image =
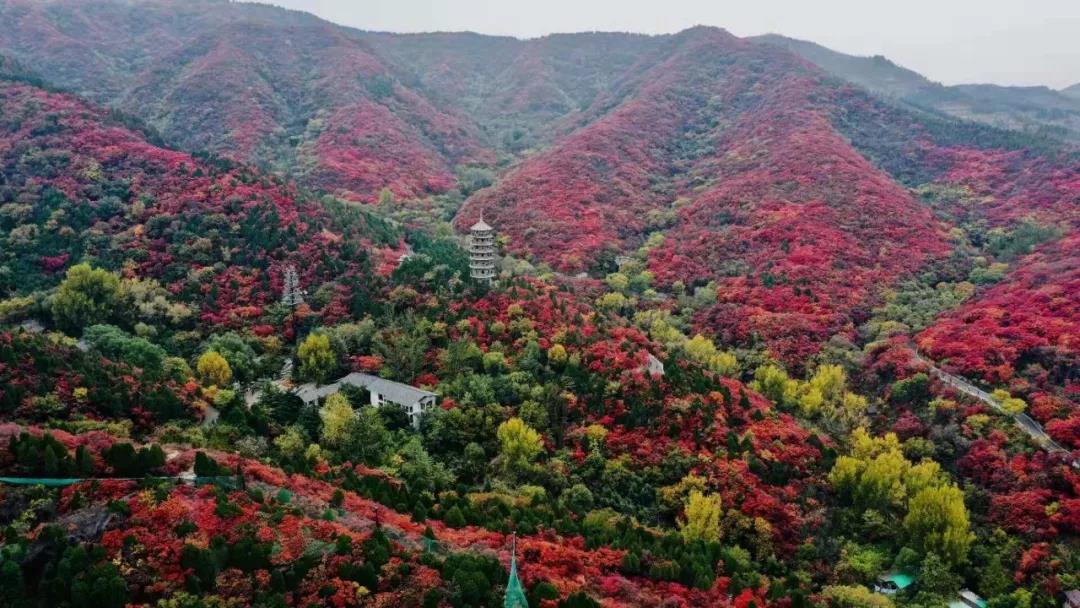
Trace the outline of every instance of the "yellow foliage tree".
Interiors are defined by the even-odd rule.
[[[1026,404],[1024,400],[1017,398],[1011,396],[1009,392],[1003,389],[997,389],[992,392],[992,397],[1000,404],[1003,411],[1011,415],[1017,415],[1023,413],[1026,409]]]
[[[521,418],[513,417],[499,425],[497,432],[497,437],[500,443],[504,467],[511,472],[527,468],[531,461],[539,455],[543,447],[541,437],[539,433],[525,424]]]
[[[852,432],[851,454],[839,457],[829,475],[829,482],[842,494],[847,495],[858,504],[874,508],[903,507],[910,497],[926,488],[939,486],[944,482],[939,465],[931,460],[926,460],[914,465],[904,457],[899,439],[892,432],[881,437],[872,437],[861,427]]]
[[[635,318],[639,318],[643,322],[648,321],[649,333],[653,339],[666,345],[676,344],[680,344],[686,340],[685,336],[668,321],[666,317],[655,311],[650,310],[638,314]]]
[[[736,355],[730,352],[723,351],[718,353],[713,359],[710,366],[713,370],[722,375],[730,377],[736,377],[739,373],[740,367]]]
[[[818,417],[838,427],[849,429],[864,424],[864,416],[868,403],[865,398],[847,390],[847,375],[840,365],[825,364],[818,367],[812,377],[804,383],[789,379],[784,371],[772,366],[759,368],[755,374],[755,386],[773,400],[790,406],[797,405],[804,416],[811,417]]]
[[[712,340],[700,334],[698,334],[686,342],[685,349],[690,358],[702,364],[706,364],[718,352]]]
[[[910,467],[905,477],[904,483],[907,494],[909,498],[920,492],[924,489],[938,486],[943,484],[943,479],[941,471],[941,467],[937,462],[930,460],[923,460],[923,461]]]
[[[215,351],[207,351],[200,356],[197,361],[196,368],[199,375],[207,385],[222,387],[228,386],[231,382],[232,378],[232,371],[227,360],[219,353]]]
[[[629,301],[622,293],[616,292],[609,292],[604,294],[598,299],[597,303],[600,308],[611,310],[617,310],[626,306]]]
[[[710,494],[706,495],[697,490],[692,490],[686,503],[684,520],[679,522],[680,532],[686,542],[702,541],[716,543],[720,541],[721,535],[720,523],[722,514],[721,499],[718,494]]]
[[[767,397],[771,401],[779,405],[791,405],[797,400],[798,382],[790,378],[784,370],[774,365],[768,365],[757,368],[751,388]]]
[[[64,279],[60,284],[53,299],[51,308],[54,319],[66,329],[76,329],[100,323],[106,320],[114,310],[120,298],[120,280],[118,276],[104,269],[94,268],[87,263],[80,263],[69,268]]]
[[[693,360],[709,370],[725,375],[731,376],[738,372],[738,362],[734,354],[719,351],[712,340],[698,333],[692,338],[686,341],[684,348],[688,356]]]
[[[562,365],[566,363],[567,359],[567,352],[564,346],[560,344],[555,344],[549,348],[547,352],[547,357],[550,364],[557,365]]]
[[[300,364],[300,371],[301,375],[314,379],[320,382],[325,381],[336,365],[336,356],[331,348],[329,336],[324,333],[316,332],[308,335],[299,346],[297,353]]]
[[[820,392],[825,403],[832,405],[841,403],[847,384],[847,378],[846,373],[840,365],[825,364],[818,367],[813,375],[807,383],[808,389],[815,389]]]
[[[679,510],[683,509],[690,492],[695,491],[703,494],[707,489],[707,480],[703,477],[692,474],[686,475],[677,483],[659,488],[657,492],[658,501],[670,514],[677,514]]]
[[[619,272],[608,274],[605,280],[609,287],[616,292],[626,292],[630,285],[630,279],[624,274]]]
[[[839,404],[833,406],[825,410],[825,415],[826,419],[843,428],[850,428],[857,427],[865,423],[864,415],[868,405],[867,399],[860,395],[850,392],[845,391]]]
[[[826,598],[830,603],[829,605],[838,608],[894,608],[894,603],[890,597],[870,591],[867,587],[855,585],[856,586],[828,586],[822,589],[822,597]]]
[[[825,403],[825,398],[821,391],[815,387],[811,386],[802,392],[798,399],[799,407],[803,415],[808,416],[814,416],[819,412]]]
[[[609,433],[608,429],[601,425],[597,424],[592,424],[585,428],[585,434],[589,441],[591,447],[595,448],[603,446],[605,440]]]
[[[968,513],[964,504],[963,492],[954,485],[924,488],[911,499],[903,525],[914,544],[925,552],[935,552],[953,567],[966,561],[968,550],[975,536],[971,533]]]
[[[322,421],[322,429],[321,434],[324,444],[330,447],[338,448],[344,445],[348,437],[349,424],[355,417],[355,412],[344,395],[340,393],[334,393],[327,398],[319,413]]]
[[[899,451],[890,451],[878,455],[867,462],[855,491],[856,499],[863,504],[874,506],[893,505],[902,506],[907,496],[904,477],[911,465]]]

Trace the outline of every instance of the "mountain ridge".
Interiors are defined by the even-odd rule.
[[[846,58],[816,47],[817,62],[789,49],[704,26],[669,35],[571,34],[523,40],[466,34],[400,35],[359,31],[281,9],[215,0],[0,0],[0,524],[0,604],[127,606],[296,606],[465,608],[526,602],[535,608],[945,606],[966,588],[997,606],[1056,606],[1080,578],[1080,149],[1043,130],[1009,130],[955,117],[957,100],[991,110],[1012,92],[993,87],[943,88],[882,58]],[[490,258],[466,234],[481,214],[495,230],[495,282],[471,275]],[[872,591],[883,571],[917,575],[919,588],[885,597]],[[334,381],[356,372],[381,378],[368,392]],[[830,62],[878,81],[877,92],[819,64]],[[1064,95],[1034,88],[1020,92],[1038,108]]]
[[[112,104],[137,115],[185,149],[206,149],[276,170],[310,187],[356,202],[399,201],[422,206],[436,201],[461,230],[483,210],[509,238],[509,251],[566,272],[611,273],[617,256],[641,250],[658,288],[715,286],[724,298],[716,310],[698,317],[697,329],[766,342],[786,361],[801,361],[836,331],[852,338],[883,287],[910,275],[954,247],[941,224],[908,189],[945,187],[958,166],[996,165],[1026,136],[952,121],[943,109],[924,109],[912,95],[900,111],[790,49],[703,26],[668,35],[570,34],[523,40],[454,33],[394,35],[343,28],[304,14],[212,2],[181,7],[167,0],[144,3],[151,15],[176,15],[155,25],[166,43],[151,53],[136,40],[115,48],[105,43],[109,26],[126,32],[135,25],[102,23],[83,41],[52,22],[70,10],[78,24],[99,4],[120,21],[150,19],[113,0],[95,0],[76,6],[20,0],[7,0],[8,51],[28,52],[67,83],[73,47],[98,49],[87,70],[112,80],[85,92],[92,98],[115,96]],[[903,86],[946,90],[886,60],[851,58],[802,42],[816,52],[894,75]],[[1021,188],[1046,192],[1061,207],[1057,177],[1040,185],[1027,181]],[[483,176],[478,193],[463,189],[458,175],[474,168]],[[862,138],[882,120],[909,126],[905,133],[891,127],[877,139]],[[106,60],[140,66],[132,72],[107,72]],[[993,226],[1008,227],[1022,212],[994,215]],[[961,91],[965,99],[999,92],[981,88]],[[1031,163],[1037,175],[1051,175],[1051,163]],[[45,45],[55,29],[64,43]]]
[[[1075,101],[1076,95],[1042,86],[1011,86],[988,84],[941,85],[880,55],[868,57],[845,54],[812,42],[795,39],[776,34],[768,34],[751,38],[757,41],[786,48],[839,77],[915,107],[942,113],[957,118],[979,122],[993,126],[1050,135],[1074,143],[1080,143],[1080,101]]]

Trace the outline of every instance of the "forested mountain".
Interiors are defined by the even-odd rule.
[[[813,504],[787,505],[787,498],[822,482],[810,465],[825,444],[740,382],[673,361],[663,382],[643,371],[649,353],[663,356],[665,347],[615,317],[600,319],[592,309],[590,289],[577,296],[533,279],[516,279],[499,290],[463,290],[460,251],[416,236],[414,257],[383,277],[375,263],[400,234],[364,210],[309,195],[246,166],[154,147],[120,122],[124,117],[17,80],[0,81],[2,196],[4,322],[30,324],[0,331],[0,430],[6,447],[0,465],[17,476],[94,475],[106,480],[91,499],[56,505],[61,522],[97,518],[106,504],[121,511],[122,524],[96,532],[100,547],[87,553],[77,539],[62,534],[6,543],[0,559],[17,573],[4,581],[5,602],[75,603],[83,593],[105,607],[187,592],[261,602],[306,604],[320,598],[353,606],[369,595],[389,605],[487,605],[507,574],[497,559],[468,551],[505,548],[502,496],[452,497],[453,479],[487,475],[459,458],[466,447],[474,459],[496,454],[514,427],[504,416],[512,403],[566,455],[572,489],[561,504],[536,495],[515,509],[532,594],[555,599],[564,594],[656,605],[672,594],[692,605],[724,603],[724,587],[711,586],[720,547],[694,549],[628,519],[661,508],[646,489],[657,483],[679,484],[697,445],[723,456],[707,465],[719,476],[742,471],[713,496],[745,504],[739,527],[765,551],[794,552]],[[248,409],[238,389],[275,374],[290,354],[282,346],[299,332],[310,346],[328,337],[318,363],[299,356],[296,379],[326,380],[356,367],[411,382],[441,386],[446,413],[431,412],[423,444],[389,411],[339,435],[292,397],[271,387]],[[498,477],[514,484],[549,483],[548,473],[533,463],[543,445],[533,427],[521,426],[528,454],[497,461]],[[123,477],[174,476],[186,471],[227,481],[224,486],[184,487],[164,480],[149,503],[131,495]],[[647,473],[617,474],[607,489],[595,484],[603,437],[613,432],[611,455],[637,462]],[[274,301],[290,263],[313,292],[293,311]],[[109,565],[82,571],[75,566],[119,550],[150,577],[139,583]],[[410,459],[400,471],[422,491],[377,470],[392,446]],[[595,501],[612,509],[601,514],[622,531],[583,529],[579,520]],[[259,573],[282,578],[269,589],[229,589],[228,577]],[[212,409],[225,421],[199,431],[182,429]],[[768,460],[738,458],[757,442],[775,443]],[[188,432],[211,433],[195,441],[214,454],[176,448]],[[277,436],[272,453],[296,478],[255,458],[271,455],[266,437]],[[606,545],[645,553],[649,572]],[[703,412],[664,407],[666,400],[702,402]],[[327,455],[304,446],[307,432],[321,434]],[[5,488],[4,504],[14,509],[30,495]],[[378,569],[391,559],[406,569],[384,579]],[[230,484],[239,469],[252,485],[246,494]],[[760,601],[765,591],[740,582],[738,591]],[[38,333],[42,324],[83,338],[78,344],[59,333]],[[73,580],[56,579],[60,567],[77,570]],[[444,563],[416,548],[436,545]],[[131,447],[132,436],[166,443]],[[677,470],[665,472],[656,458],[670,458]],[[739,443],[733,428],[756,429]],[[613,382],[622,385],[617,399],[605,391]],[[589,422],[623,420],[606,428]],[[729,457],[722,442],[735,441]],[[577,459],[591,449],[594,461]]]
[[[916,94],[920,91],[937,85],[922,75],[894,63],[884,56],[867,57],[850,55],[838,52],[812,42],[790,38],[776,34],[766,34],[750,38],[755,41],[788,49],[824,70],[870,90],[893,97],[902,98]]]
[[[922,109],[966,120],[979,122],[1002,128],[1019,130],[1042,136],[1080,142],[1080,103],[1075,92],[1066,89],[1058,91],[1042,86],[1027,87],[972,84],[945,86],[932,81],[881,56],[863,57],[836,52],[815,43],[770,34],[753,38],[754,40],[788,49],[834,75],[875,92]]]
[[[63,85],[140,117],[175,145],[263,164],[315,188],[370,202],[384,193],[408,201],[454,190],[459,175],[496,170],[498,182],[466,203],[458,227],[485,209],[511,239],[510,249],[569,272],[610,270],[614,256],[636,250],[652,234],[648,266],[660,286],[683,285],[690,289],[715,281],[723,295],[721,307],[701,320],[730,338],[760,336],[790,361],[805,356],[833,334],[853,331],[875,297],[867,288],[889,283],[948,253],[947,224],[935,224],[913,194],[902,190],[846,139],[878,102],[854,93],[790,55],[704,27],[660,38],[606,33],[554,36],[529,41],[464,34],[397,35],[356,32],[295,12],[212,1],[177,8],[171,2],[131,3],[103,0],[75,5],[15,0],[4,8],[7,49]],[[1009,150],[1024,145],[995,132],[972,130],[959,141],[935,144],[936,120],[915,115],[905,148],[939,153],[938,166],[921,166],[915,180],[893,175],[910,188],[948,182],[949,150],[968,145]],[[854,81],[905,98],[931,85],[909,71],[872,67]],[[797,48],[837,73],[866,62],[800,44]],[[822,268],[848,256],[853,272]],[[812,295],[790,298],[792,286]],[[88,51],[73,54],[68,43]]]
[[[557,34],[529,40],[464,33],[396,34],[360,31],[271,6],[215,0],[0,0],[0,528],[0,606],[497,606],[520,591],[532,607],[931,608],[971,588],[997,608],[1055,608],[1080,581],[1080,153],[1067,141],[1075,120],[1070,90],[939,86],[882,58],[856,58],[783,37],[741,39],[712,26],[659,36],[613,33]],[[497,232],[497,283],[473,279],[464,235],[481,215]],[[368,388],[333,382],[348,374],[406,393],[422,387],[439,401],[416,420]],[[887,571],[912,576],[918,584],[893,595],[871,590]]]
[[[245,317],[257,317],[275,298],[285,265],[301,265],[305,275],[320,282],[345,278],[363,282],[371,274],[373,253],[399,245],[396,231],[360,210],[341,208],[336,217],[316,199],[272,177],[226,161],[197,159],[188,154],[155,147],[123,123],[122,118],[67,95],[51,93],[17,81],[2,81],[0,148],[4,205],[2,263],[6,289],[22,294],[57,283],[70,263],[90,262],[163,283],[156,287],[200,304],[203,322],[230,325]]]

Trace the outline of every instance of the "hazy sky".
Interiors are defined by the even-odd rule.
[[[554,32],[574,32],[595,30],[670,33],[698,24],[721,26],[740,36],[773,32],[816,42],[840,51],[863,55],[880,54],[945,84],[980,82],[1017,85],[1048,85],[1057,88],[1080,82],[1080,0],[714,0],[262,0],[274,4],[309,11],[331,21],[363,29],[402,32],[470,30],[482,33],[534,37]]]

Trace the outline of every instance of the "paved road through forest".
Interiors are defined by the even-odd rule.
[[[932,375],[937,377],[945,384],[961,392],[986,404],[1004,415],[1010,415],[1004,411],[1000,403],[990,394],[961,377],[949,373],[939,368],[930,360],[915,351],[915,357],[928,366]],[[1022,413],[1012,416],[1018,426],[1026,433],[1041,447],[1052,453],[1069,453],[1069,451],[1052,439],[1039,423],[1026,414]],[[1073,466],[1080,469],[1080,460],[1074,460]]]

